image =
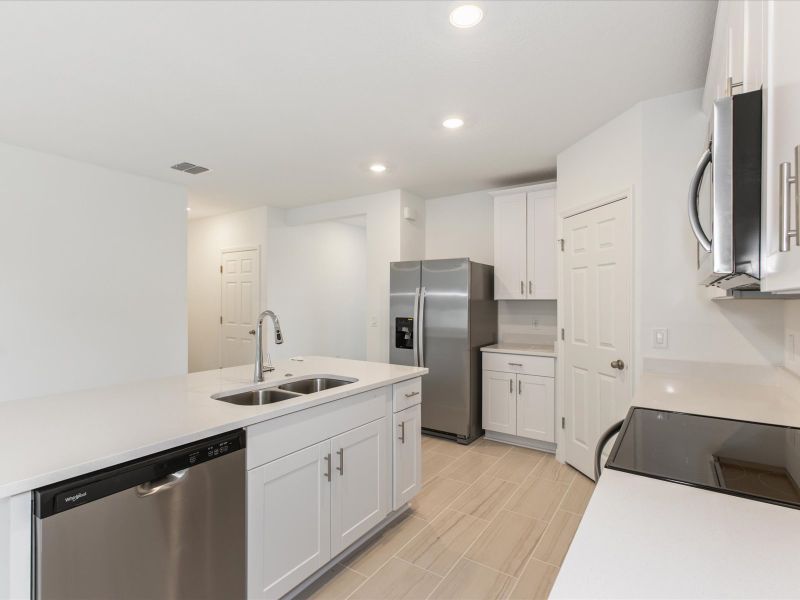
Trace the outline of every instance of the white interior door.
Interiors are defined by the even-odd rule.
[[[625,198],[564,219],[565,250],[563,264],[564,316],[565,339],[564,348],[564,402],[566,461],[590,477],[594,477],[593,457],[598,438],[614,421],[621,418],[629,405],[631,393],[632,267],[632,236],[629,199]],[[614,361],[622,361],[622,368],[611,367]]]
[[[254,329],[259,310],[260,274],[258,249],[245,249],[241,250],[222,251],[221,258],[221,367],[227,367],[253,363],[255,354],[254,345],[254,336],[249,332]]]
[[[525,299],[526,293],[526,194],[523,192],[495,197],[494,202],[494,289],[495,299]]]

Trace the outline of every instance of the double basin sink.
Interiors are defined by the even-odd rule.
[[[274,387],[255,389],[231,393],[218,394],[212,395],[213,399],[239,405],[264,405],[278,402],[301,396],[318,392],[352,383],[358,380],[352,379],[343,379],[324,377],[313,377],[287,383]]]

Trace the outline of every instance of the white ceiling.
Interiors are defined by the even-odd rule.
[[[713,2],[664,0],[648,2],[483,1],[484,19],[475,29],[455,30],[447,20],[455,2],[0,2],[0,140],[188,186],[193,217],[264,204],[288,207],[400,188],[428,197],[530,181],[553,175],[556,153],[638,101],[703,85],[717,4]],[[182,160],[213,168],[213,172],[192,176],[168,169]],[[467,122],[461,130],[443,130],[441,119],[457,113]],[[377,176],[366,168],[374,161],[386,162],[389,171]]]

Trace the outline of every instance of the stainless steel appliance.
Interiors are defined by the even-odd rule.
[[[66,600],[110,599],[121,600],[246,598],[245,495],[246,477],[244,429],[232,432],[34,491],[35,572],[34,585],[36,598]]]
[[[605,467],[613,469],[761,501],[800,509],[800,429],[790,427],[636,407],[629,410]]]
[[[689,195],[689,218],[691,227],[698,243],[698,268],[700,284],[730,290],[758,290],[761,271],[761,212],[762,92],[760,90],[719,99],[714,104],[710,145],[703,153],[691,181]],[[703,192],[703,179],[709,165],[711,169],[710,191]]]
[[[423,366],[431,371],[422,380],[422,426],[427,432],[453,438],[462,443],[469,443],[481,434],[481,384],[480,347],[497,342],[497,307],[493,290],[493,268],[464,258],[390,263],[390,363]]]

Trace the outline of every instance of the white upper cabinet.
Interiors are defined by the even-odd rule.
[[[494,199],[494,253],[495,299],[555,299],[557,290],[556,279],[556,246],[555,183],[550,183],[497,192]]]
[[[796,177],[798,166],[796,149],[800,142],[800,68],[797,63],[800,52],[800,37],[797,33],[797,25],[800,21],[800,2],[771,1],[765,4],[765,34],[766,66],[764,81],[765,119],[764,124],[762,223],[764,234],[762,242],[765,260],[762,290],[777,292],[800,290],[800,248],[797,235],[786,239],[787,230],[797,229],[797,184],[785,180],[789,177]],[[784,205],[788,208],[789,216],[788,222],[782,224],[779,216]],[[790,242],[781,250],[781,240]],[[782,186],[786,194],[781,194]]]
[[[526,195],[524,192],[496,197],[494,201],[494,283],[495,299],[522,299],[526,297],[525,281],[527,277],[526,258],[526,241],[527,231],[526,220],[527,206]]]

